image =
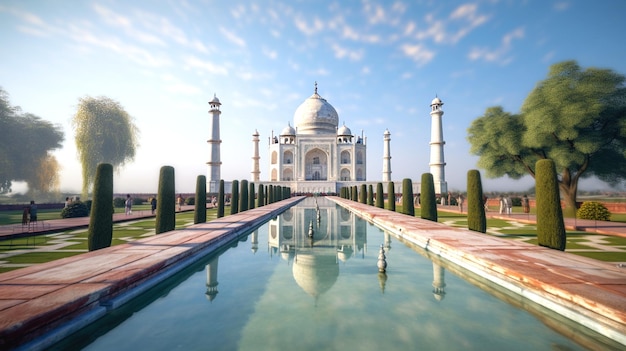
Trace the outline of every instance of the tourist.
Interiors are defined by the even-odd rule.
[[[483,195],[483,203],[485,212],[488,212],[489,208],[488,210],[488,197],[485,195]]]
[[[125,214],[128,215],[132,214],[132,200],[130,195],[128,193],[127,196],[125,203]]]
[[[178,211],[181,211],[183,203],[183,199],[181,195],[179,194],[177,199]]]
[[[37,205],[36,205],[34,200],[32,200],[31,199],[29,208],[30,222],[37,222]]]
[[[65,202],[65,208],[69,207],[69,206],[71,203],[70,197],[66,197]]]
[[[156,196],[152,197],[150,204],[151,202],[151,213],[154,214],[156,209],[157,203]]]
[[[507,204],[506,200],[503,195],[500,195],[499,202],[500,205],[499,210],[499,214],[503,214],[506,210],[507,206]]]
[[[506,200],[506,206],[507,206],[506,210],[508,215],[511,215],[512,213],[512,208],[513,206],[511,197],[507,195]]]
[[[523,212],[525,213],[529,213],[530,211],[529,200],[526,194],[524,194],[522,198],[522,202]]]
[[[462,214],[463,211],[463,206],[464,198],[462,194],[460,192],[457,199],[459,210]]]

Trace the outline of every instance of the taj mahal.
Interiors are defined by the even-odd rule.
[[[333,106],[318,93],[317,81],[315,82],[313,94],[302,102],[294,112],[293,125],[289,122],[279,134],[270,133],[268,140],[269,179],[261,180],[259,143],[261,139],[257,129],[252,135],[253,148],[251,182],[260,184],[290,187],[293,193],[338,193],[341,187],[367,184],[386,183],[394,180],[396,191],[400,192],[402,179],[392,179],[391,162],[391,134],[388,129],[383,132],[383,147],[382,174],[380,179],[369,180],[367,174],[367,138],[362,131],[360,136],[355,134],[344,123],[339,127],[339,115]],[[431,132],[429,168],[434,180],[435,192],[439,194],[448,192],[445,177],[444,147],[442,122],[443,110],[443,102],[437,97],[431,101]],[[219,123],[221,101],[215,96],[209,103],[210,124],[209,155],[207,178],[207,192],[217,192],[221,175],[220,147],[221,143]],[[419,184],[414,181],[413,185],[415,194],[419,193]]]

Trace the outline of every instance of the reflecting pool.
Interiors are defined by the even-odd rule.
[[[308,198],[226,248],[184,271],[55,347],[94,350],[409,350],[573,350],[612,348],[610,343],[594,335],[589,336],[564,321],[552,318],[538,307],[497,290],[448,263],[427,258],[428,254],[403,243],[348,211],[323,198]],[[379,274],[377,265],[381,244],[385,251],[387,271]]]

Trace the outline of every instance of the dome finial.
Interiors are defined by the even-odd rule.
[[[317,82],[318,81],[315,81],[314,86],[314,93],[316,94],[318,93]]]

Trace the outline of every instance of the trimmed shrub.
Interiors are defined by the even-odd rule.
[[[352,185],[352,200],[356,202],[359,201],[358,188],[355,184],[353,187]]]
[[[187,197],[184,201],[185,204],[188,205],[195,205],[196,201],[195,202],[195,197],[191,196],[189,197]]]
[[[415,216],[414,198],[413,191],[412,182],[410,178],[404,178],[402,185],[402,213],[411,216]]]
[[[132,200],[132,205],[142,205],[145,201],[146,203],[146,199],[139,197],[133,197]]]
[[[257,199],[257,207],[261,207],[265,205],[265,195],[264,190],[265,186],[261,184],[260,183],[259,187]]]
[[[97,165],[94,183],[92,210],[90,218],[88,233],[88,250],[93,251],[111,246],[113,231],[113,165],[106,163],[101,163]]]
[[[176,204],[175,187],[175,169],[171,166],[163,166],[160,170],[157,199],[157,208],[155,229],[155,233],[158,234],[170,231],[175,229],[175,208]]]
[[[230,212],[231,215],[238,213],[239,207],[239,181],[237,180],[233,180],[232,185],[231,203]]]
[[[217,202],[218,200],[217,214],[217,218],[219,218],[224,217],[225,213],[225,203],[224,184],[224,180],[220,178],[218,196]]]
[[[240,191],[239,208],[239,212],[243,212],[248,210],[249,201],[248,192],[249,189],[248,182],[246,179],[240,181]]]
[[[274,186],[270,184],[268,187],[268,204],[270,204],[274,202],[275,191],[274,190]]]
[[[365,184],[361,184],[360,188],[359,197],[359,202],[363,204],[366,204],[367,202],[367,187]]]
[[[436,196],[434,188],[434,182],[433,177],[431,173],[423,173],[421,177],[421,218],[436,222],[438,221],[437,207],[436,200]]]
[[[481,177],[479,170],[469,170],[467,174],[467,195],[468,199],[467,209],[468,229],[486,234],[486,227],[487,223],[484,204]]]
[[[72,202],[68,207],[64,208],[61,212],[61,218],[70,218],[85,217],[89,216],[89,209],[86,204],[78,200]]]
[[[388,184],[388,192],[387,209],[391,211],[396,211],[395,200],[395,186],[394,182],[390,181]]]
[[[384,199],[383,188],[383,184],[379,182],[378,184],[377,182],[376,195],[375,206],[382,209],[383,207],[384,209]]]
[[[255,189],[255,185],[253,182],[249,182],[249,190],[248,194],[249,198],[248,209],[254,209],[255,207],[255,196],[256,198]]]
[[[374,195],[373,186],[370,184],[369,186],[368,184],[367,202],[368,205],[373,206],[374,204]]]
[[[202,175],[198,175],[196,183],[196,191],[195,196],[198,200],[195,202],[194,213],[194,224],[202,223],[206,223],[206,205],[207,201],[206,184],[206,176]]]
[[[598,202],[592,201],[586,201],[582,203],[582,204],[578,210],[577,209],[576,217],[580,219],[596,220],[603,221],[610,221],[611,214],[609,210],[602,204]]]
[[[566,236],[560,199],[556,171],[555,166],[553,161],[549,159],[543,159],[536,162],[535,170],[537,227],[538,245],[564,251],[566,247]]]

